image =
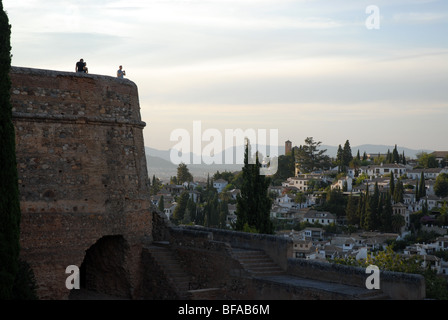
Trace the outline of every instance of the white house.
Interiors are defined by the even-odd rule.
[[[444,173],[448,173],[448,169],[446,168],[427,168],[425,169],[414,169],[407,172],[407,177],[410,179],[420,179],[421,177],[422,172],[425,179],[436,179],[439,174]]]
[[[269,194],[271,192],[275,194],[277,195],[275,196],[281,196],[283,191],[284,186],[269,186],[268,190]]]
[[[226,218],[226,225],[229,227],[236,223],[237,217],[235,213],[236,211],[236,205],[234,204],[228,204],[228,210],[229,212]]]
[[[323,229],[321,228],[308,227],[303,230],[305,239],[309,239],[314,240],[312,241],[318,240],[323,238]]]
[[[403,175],[407,173],[407,171],[408,167],[404,165],[400,164],[383,164],[379,165],[372,165],[360,167],[360,172],[366,174],[370,177],[379,177],[383,176],[387,174],[393,173],[395,178],[401,177]]]
[[[321,181],[326,182],[327,180],[325,176],[321,174],[311,173],[309,174],[300,174],[295,177],[288,178],[286,183],[282,184],[284,186],[292,187],[296,187],[299,191],[306,192],[309,188],[311,180],[312,181]]]
[[[294,198],[291,196],[287,194],[284,195],[284,196],[276,198],[276,202],[279,206],[284,207],[290,208],[294,206],[295,205]]]
[[[433,244],[434,244],[435,248],[436,252],[437,251],[443,250],[442,251],[448,250],[448,235],[446,235],[442,237],[438,237]]]
[[[293,177],[288,179],[288,183],[287,186],[296,188],[300,191],[302,192],[306,192],[308,189],[309,181],[311,180],[310,178],[302,177]]]
[[[164,212],[169,220],[173,213],[175,208],[176,208],[177,204],[176,202],[173,202],[170,206],[164,209]]]
[[[310,223],[318,223],[324,225],[329,225],[336,222],[336,219],[334,215],[329,212],[322,212],[313,210],[309,210],[304,216],[303,220]]]
[[[293,257],[296,258],[302,258],[306,259],[314,250],[312,250],[313,246],[312,242],[307,240],[296,240],[294,241],[293,242]]]
[[[347,193],[352,191],[352,183],[353,179],[350,177],[348,176],[340,179],[336,182],[331,185],[331,189],[339,188],[341,191],[344,190],[344,186],[346,186],[347,190],[346,188]]]
[[[242,194],[241,193],[241,190],[239,189],[233,189],[229,191],[229,192],[231,199],[236,200],[237,200],[238,195]]]
[[[440,262],[440,267],[438,271],[438,273],[446,276],[447,274],[448,276],[448,261],[446,261],[442,259]]]
[[[393,213],[394,214],[399,214],[403,216],[405,221],[405,225],[402,228],[401,233],[405,232],[404,231],[409,229],[410,225],[410,215],[409,210],[408,210],[406,205],[402,203],[397,203],[392,205]]]
[[[216,191],[219,193],[221,193],[223,189],[227,186],[228,182],[226,180],[222,179],[218,179],[218,180],[213,181],[213,187],[218,190]]]
[[[440,166],[442,162],[443,161],[448,159],[448,151],[434,151],[434,152],[430,154],[433,155],[436,159],[437,163],[438,162]]]

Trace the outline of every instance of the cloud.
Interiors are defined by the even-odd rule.
[[[349,129],[370,132],[377,130],[378,123],[407,131],[409,141],[415,139],[416,133],[404,128],[408,124],[415,128],[418,123],[431,139],[436,139],[434,123],[446,118],[447,101],[448,65],[446,46],[443,40],[447,1],[407,0],[379,0],[374,3],[341,0],[336,5],[326,0],[56,0],[3,0],[12,25],[13,64],[17,65],[71,71],[76,61],[83,56],[92,73],[114,75],[117,64],[123,64],[130,79],[138,85],[143,120],[148,123],[145,136],[153,140],[168,136],[171,126],[182,127],[199,117],[214,127],[280,127],[285,131],[305,136],[314,135],[324,142],[333,136],[343,142],[350,133]],[[365,26],[367,4],[375,4],[381,9],[382,22],[380,31],[368,31]],[[436,128],[440,137],[446,137],[446,125]],[[385,139],[393,135],[392,129],[387,129]],[[438,139],[440,146],[446,142],[442,138]],[[380,140],[381,131],[373,138]]]
[[[448,14],[444,12],[400,12],[402,13],[397,13],[392,16],[392,21],[396,23],[419,23],[417,24],[426,23],[437,23],[441,22],[446,23],[448,22]]]
[[[328,56],[309,58],[274,60],[254,57],[251,61],[243,60],[217,64],[192,65],[184,68],[173,69],[172,73],[165,75],[161,73],[153,76],[158,78],[158,88],[151,88],[151,97],[159,102],[174,103],[202,103],[236,105],[241,104],[256,105],[266,103],[316,103],[351,104],[366,101],[389,100],[401,101],[408,99],[422,102],[442,101],[448,98],[444,85],[448,80],[448,65],[446,55],[433,55],[421,53],[413,57],[406,56],[406,52],[400,52],[407,58],[398,60],[399,52],[395,52],[395,60],[387,60],[349,56],[334,57]]]

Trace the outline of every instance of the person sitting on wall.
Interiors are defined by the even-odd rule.
[[[77,72],[81,72],[88,73],[88,70],[86,66],[86,61],[85,63],[83,59],[80,59],[80,61],[76,63],[75,71]]]
[[[119,69],[118,71],[117,69],[117,77],[119,78],[123,78],[126,74],[125,70],[122,70],[122,66],[120,64]]]

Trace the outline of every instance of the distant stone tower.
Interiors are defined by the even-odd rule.
[[[288,140],[285,143],[285,155],[289,153],[291,153],[292,149],[292,142]]]
[[[81,274],[81,286],[103,293],[130,298],[138,296],[140,277],[142,244],[152,238],[152,214],[150,210],[149,183],[143,137],[143,129],[146,124],[141,121],[137,86],[130,80],[96,75],[13,67],[10,74],[12,83],[11,96],[13,117],[16,133],[16,147],[22,217],[21,226],[21,257],[30,264],[35,274],[39,299],[67,299],[70,293],[66,286],[67,266],[77,266]]]

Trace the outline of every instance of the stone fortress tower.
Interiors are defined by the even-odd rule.
[[[39,299],[66,299],[70,292],[66,287],[67,267],[72,265],[80,267],[82,286],[133,299],[138,294],[141,272],[140,262],[142,243],[151,240],[152,226],[152,214],[150,210],[149,188],[142,130],[146,124],[141,121],[137,86],[129,80],[97,75],[11,67],[13,118],[16,131],[17,159],[22,218],[21,225],[21,255],[33,268],[37,282]]]
[[[285,155],[288,155],[286,154],[291,153],[292,149],[292,142],[288,140],[286,141],[285,142]]]

